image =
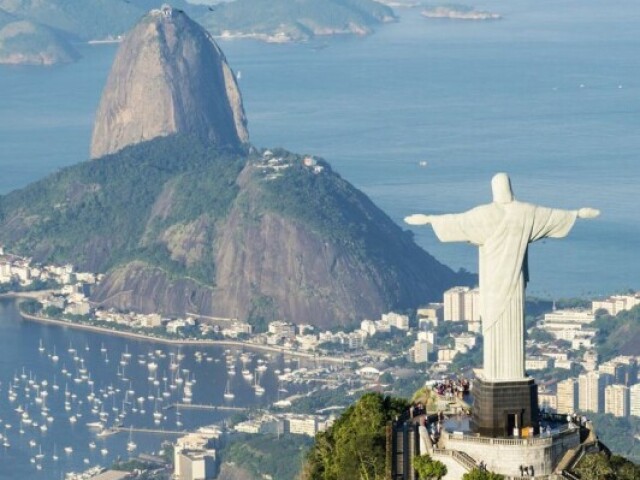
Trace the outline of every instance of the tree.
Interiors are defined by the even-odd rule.
[[[582,480],[613,480],[617,478],[608,457],[604,452],[593,454],[586,454],[575,469]]]
[[[347,409],[328,431],[317,435],[314,446],[308,454],[303,476],[304,480],[340,480],[344,479],[363,480],[381,480],[385,478],[386,464],[386,431],[387,423],[408,409],[408,404],[405,400],[383,396],[376,393],[367,393]]]
[[[417,473],[420,480],[439,480],[447,475],[447,467],[442,462],[432,459],[429,455],[415,456],[413,462],[413,466]]]
[[[463,480],[503,480],[505,479],[504,475],[498,474],[493,472],[478,468],[474,468],[474,469],[468,472],[463,475]]]

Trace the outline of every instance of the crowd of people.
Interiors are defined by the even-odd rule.
[[[459,398],[461,399],[469,392],[470,386],[469,380],[465,378],[458,379],[448,379],[437,382],[433,385],[433,389],[438,395],[443,396],[447,399]]]

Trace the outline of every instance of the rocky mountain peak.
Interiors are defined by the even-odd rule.
[[[209,33],[180,10],[164,5],[159,9],[151,10],[126,36],[117,53],[96,116],[91,147],[91,157],[96,158],[116,152],[127,146],[158,137],[184,132],[220,146],[238,147],[248,141],[247,123],[236,78],[223,53]]]

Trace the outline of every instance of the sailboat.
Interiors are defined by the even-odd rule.
[[[45,347],[44,349],[42,338],[41,340],[40,338],[39,347],[38,349],[40,353],[43,353],[45,351]]]
[[[42,452],[42,448],[40,445],[39,449],[39,453],[35,455],[36,460],[40,460],[44,458],[44,454]]]
[[[232,392],[230,387],[230,383],[228,380],[227,382],[224,394],[223,396],[225,400],[232,400],[236,397],[235,396]]]
[[[257,372],[254,372],[254,389],[255,395],[259,397],[263,395],[264,395],[265,391],[264,387],[261,386],[259,382],[259,377]]]
[[[132,441],[132,427],[130,427],[130,431],[129,440],[127,444],[127,451],[131,452],[135,450],[137,447],[136,443]]]

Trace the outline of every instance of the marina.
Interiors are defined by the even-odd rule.
[[[41,478],[41,472],[48,472],[46,478],[57,478],[69,471],[79,471],[96,464],[108,466],[117,458],[126,458],[139,452],[156,453],[160,451],[162,442],[197,427],[223,421],[229,414],[255,409],[266,409],[278,400],[283,381],[280,377],[292,371],[293,361],[280,355],[263,355],[238,349],[157,344],[21,320],[15,299],[3,298],[0,302],[0,334],[9,341],[0,366],[0,462],[12,461],[23,479]],[[293,384],[290,389],[304,391],[306,386]],[[264,389],[264,393],[257,393],[256,384]],[[245,370],[247,375],[229,375]]]

